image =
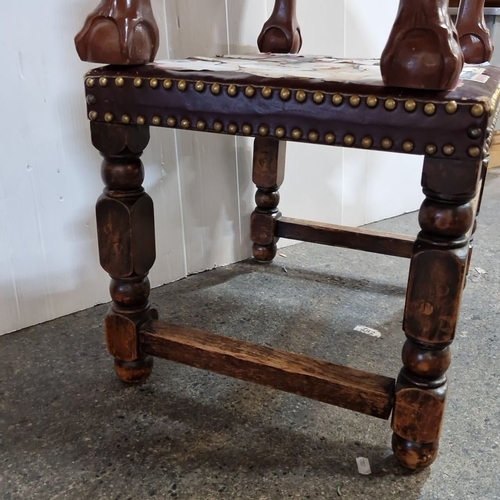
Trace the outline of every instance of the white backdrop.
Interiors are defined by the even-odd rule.
[[[108,300],[108,278],[98,265],[93,204],[103,188],[99,172],[100,158],[90,144],[83,93],[83,73],[91,66],[78,61],[72,39],[98,0],[45,0],[42,4],[29,0],[22,2],[4,2],[0,25],[0,137],[3,155],[0,188],[0,333],[9,332],[79,310]],[[156,203],[158,259],[150,274],[154,287],[196,272],[249,257],[248,219],[254,205],[251,178],[251,140],[165,130],[152,130],[152,140],[144,158],[146,166],[146,188]],[[421,159],[389,154],[290,144],[288,150],[289,159],[280,208],[288,216],[356,226],[418,208],[421,198],[419,183]],[[256,38],[273,5],[271,0],[152,0],[161,33],[160,58],[256,51]],[[384,12],[374,0],[299,0],[299,18],[304,38],[303,53],[319,53],[342,57],[379,57],[395,15],[398,0],[384,0]]]

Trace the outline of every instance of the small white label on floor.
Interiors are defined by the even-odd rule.
[[[354,331],[357,331],[377,338],[381,338],[382,336],[380,332],[379,331],[369,327],[361,325],[359,325],[354,328]]]
[[[363,475],[369,475],[372,473],[369,461],[367,458],[361,457],[357,457],[356,460],[358,468],[358,472]]]
[[[479,274],[481,275],[486,274],[487,274],[487,271],[481,268],[477,267],[475,267],[475,271]]]

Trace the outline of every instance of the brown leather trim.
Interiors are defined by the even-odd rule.
[[[112,123],[138,124],[250,136],[268,136],[286,140],[459,159],[478,158],[491,131],[491,125],[496,117],[499,94],[500,69],[490,67],[485,72],[491,77],[486,84],[468,81],[461,87],[451,92],[427,92],[391,89],[382,86],[339,82],[256,77],[247,74],[167,71],[153,64],[129,69],[108,67],[92,70],[86,77],[86,87],[89,118]]]

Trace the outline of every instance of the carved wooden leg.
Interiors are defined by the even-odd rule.
[[[286,142],[265,138],[256,138],[254,144],[253,169],[253,181],[257,187],[255,199],[257,206],[251,217],[251,238],[253,242],[253,255],[259,262],[271,262],[276,255],[278,238],[276,237],[275,222],[281,215],[278,208],[280,198],[279,189],[284,179],[284,173]]]
[[[440,90],[453,89],[457,84],[463,65],[463,56],[458,40],[458,34],[448,14],[449,0],[400,0],[398,15],[381,58],[381,70],[384,83],[389,86]]]
[[[264,25],[262,30],[258,38],[258,47],[261,52],[288,53],[298,53],[302,45],[302,38],[296,14],[296,0],[275,0],[275,5],[271,15]]]
[[[392,424],[394,453],[403,465],[412,469],[422,469],[428,467],[437,456],[439,440],[444,412],[447,387],[446,373],[451,361],[450,346],[454,338],[459,312],[469,253],[469,235],[474,219],[474,199],[480,172],[480,164],[467,164],[446,160],[426,160],[424,166],[423,185],[426,196],[419,213],[419,222],[422,230],[417,237],[411,262],[403,327],[407,337],[403,350],[403,367],[397,381]]]
[[[106,338],[108,350],[115,357],[115,369],[120,379],[126,382],[139,382],[149,377],[153,362],[152,357],[143,355],[139,350],[138,331],[141,324],[156,316],[156,311],[152,310],[148,300],[150,287],[147,275],[155,260],[155,244],[153,203],[142,187],[144,169],[140,157],[149,141],[149,128],[145,126],[128,126],[91,122],[92,142],[104,157],[101,173],[106,186],[96,206],[100,264],[111,276],[110,292],[113,301],[105,321]]]
[[[153,61],[158,50],[159,42],[159,32],[153,13],[150,0],[102,0],[96,9],[88,16],[82,29],[75,37],[75,43],[78,54],[83,61],[108,64],[123,65],[129,65],[146,64]]]
[[[493,54],[493,47],[490,34],[485,22],[484,13],[485,0],[461,0],[456,25],[459,37],[459,41],[464,55],[465,63],[478,64],[490,61]]]

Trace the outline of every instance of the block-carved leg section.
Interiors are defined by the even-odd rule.
[[[388,41],[381,57],[381,70],[384,83],[389,86],[438,90],[444,90],[453,89],[457,84],[463,65],[463,56],[458,40],[457,32],[449,16],[448,10],[449,0],[400,0],[399,11]]]
[[[286,53],[299,53],[302,43],[302,38],[296,14],[296,0],[275,0],[275,5],[272,13],[270,17],[264,25],[258,39],[258,47],[261,52]]]
[[[480,165],[468,164],[471,175],[456,179],[455,166],[460,173],[460,166],[448,161],[425,160],[423,181],[424,191],[427,197],[420,210],[419,219],[421,230],[416,240],[411,264],[403,326],[407,339],[403,349],[403,367],[397,380],[392,423],[394,453],[403,465],[412,469],[422,469],[427,467],[436,459],[445,407],[447,387],[446,373],[451,361],[450,345],[454,339],[468,262],[470,233],[474,220],[474,199]],[[438,192],[433,192],[430,187],[440,188]]]
[[[459,37],[459,41],[464,55],[465,62],[471,64],[480,64],[491,60],[493,53],[493,46],[490,34],[485,22],[484,13],[485,0],[461,0],[459,11],[456,24]]]
[[[274,139],[256,138],[254,144],[253,169],[253,181],[257,188],[255,199],[257,205],[251,217],[251,238],[253,242],[253,255],[259,262],[271,262],[275,257],[277,250],[276,221],[281,215],[278,208],[280,198],[279,189],[284,179],[284,171],[286,143]]]
[[[120,379],[126,382],[140,382],[149,376],[153,365],[152,357],[141,353],[138,336],[139,326],[157,316],[156,312],[150,308],[149,299],[150,285],[147,275],[155,260],[155,244],[153,203],[142,187],[144,169],[140,157],[149,140],[149,127],[114,125],[92,122],[91,127],[93,145],[100,151],[104,158],[101,169],[102,178],[106,186],[96,205],[96,212],[100,261],[101,265],[111,276],[110,293],[113,301],[105,321],[106,341],[109,352],[115,359],[115,369]]]

